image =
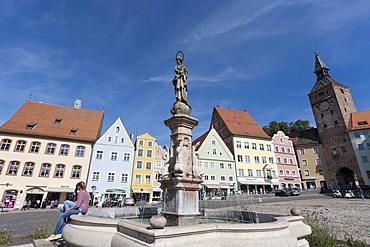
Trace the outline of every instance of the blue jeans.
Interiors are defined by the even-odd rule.
[[[58,222],[54,232],[54,234],[62,234],[63,229],[66,223],[65,222],[65,218],[66,218],[72,215],[81,213],[83,212],[79,209],[74,209],[67,211],[59,215]]]
[[[63,214],[68,208],[75,206],[76,204],[75,202],[68,200],[67,199],[64,203],[62,208],[60,208],[60,210]]]

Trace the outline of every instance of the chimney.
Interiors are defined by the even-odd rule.
[[[74,103],[74,108],[82,109],[81,108],[81,103],[82,105],[81,100],[77,99],[76,99]]]

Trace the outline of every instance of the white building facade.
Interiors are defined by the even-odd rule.
[[[105,200],[110,199],[121,201],[126,197],[131,197],[131,183],[134,155],[134,146],[120,118],[118,118],[98,140],[94,146],[87,185],[88,191],[92,194],[94,204],[101,205]]]

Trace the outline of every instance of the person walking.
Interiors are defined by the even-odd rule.
[[[27,205],[27,210],[31,210],[30,209],[32,202],[31,200],[28,200]]]
[[[55,229],[53,233],[50,237],[46,239],[46,241],[50,241],[55,240],[62,238],[62,232],[66,222],[65,223],[66,218],[72,215],[81,213],[81,214],[85,215],[87,213],[89,206],[89,201],[90,197],[89,192],[86,191],[86,185],[85,183],[81,181],[76,186],[76,188],[79,192],[77,196],[77,201],[75,204],[68,208],[63,211],[59,216],[57,224]]]
[[[364,192],[362,188],[360,186],[359,189],[359,193],[362,200],[363,201],[365,201],[364,194]]]

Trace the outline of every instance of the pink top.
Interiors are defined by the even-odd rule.
[[[89,201],[90,197],[89,192],[88,192],[85,190],[81,190],[78,194],[77,199],[76,208],[79,208],[83,213],[87,213],[89,206]]]

